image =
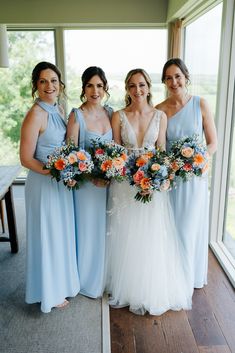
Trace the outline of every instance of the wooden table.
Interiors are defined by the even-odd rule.
[[[8,226],[9,236],[0,236],[0,242],[10,242],[11,250],[12,253],[18,253],[18,242],[16,224],[14,206],[12,190],[12,186],[13,182],[19,174],[21,170],[21,166],[17,165],[13,166],[0,166],[0,201],[2,205],[2,200],[5,200],[7,218]],[[3,229],[4,232],[4,226]],[[5,234],[7,233],[2,233]]]

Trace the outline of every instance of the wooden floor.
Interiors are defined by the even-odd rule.
[[[209,262],[208,285],[201,289],[195,290],[193,298],[193,306],[191,311],[186,311],[176,312],[170,311],[160,316],[153,316],[149,315],[141,316],[135,315],[129,312],[127,308],[119,309],[110,309],[111,341],[111,347],[112,353],[235,353],[235,292],[229,281],[211,251],[209,251]]]

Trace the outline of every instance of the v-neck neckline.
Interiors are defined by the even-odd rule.
[[[133,133],[134,134],[137,148],[143,148],[143,143],[144,145],[145,138],[153,121],[156,114],[156,110],[155,110],[153,115],[145,132],[142,142],[141,146],[138,145],[138,142],[137,135],[134,129],[127,116],[125,111],[123,109],[122,111],[129,126],[130,126]]]

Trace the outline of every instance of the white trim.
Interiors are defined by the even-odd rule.
[[[161,29],[159,28],[166,29],[167,27],[167,23],[165,22],[163,23],[52,23],[40,23],[34,24],[36,23],[30,23],[24,24],[20,23],[8,24],[7,26],[8,30],[13,29],[13,30],[17,29],[24,30],[31,30],[36,29],[34,30],[43,29],[49,29],[62,28],[66,30],[67,29],[145,29],[143,28],[150,29]]]
[[[221,266],[227,275],[233,286],[235,287],[235,261],[223,243],[224,242],[212,242],[210,245],[211,248],[213,252],[217,258]]]
[[[214,165],[214,171],[212,180],[211,195],[211,211],[210,244],[223,267],[234,285],[235,283],[235,264],[228,260],[228,252],[222,242],[224,230],[224,225],[228,184],[228,170],[230,142],[231,135],[230,131],[235,107],[233,101],[235,94],[234,90],[235,70],[235,48],[232,44],[235,37],[235,24],[233,15],[235,7],[235,0],[224,0],[223,16],[222,23],[221,50],[220,64],[218,84],[217,115],[218,149]]]

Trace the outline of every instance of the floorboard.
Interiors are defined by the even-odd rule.
[[[144,316],[139,316],[129,312],[127,308],[118,309],[110,308],[111,346],[112,353],[235,353],[235,292],[227,277],[223,271],[213,253],[209,250],[209,262],[208,285],[201,289],[194,290],[192,310],[176,312],[170,311],[160,316],[152,316],[147,314]]]

